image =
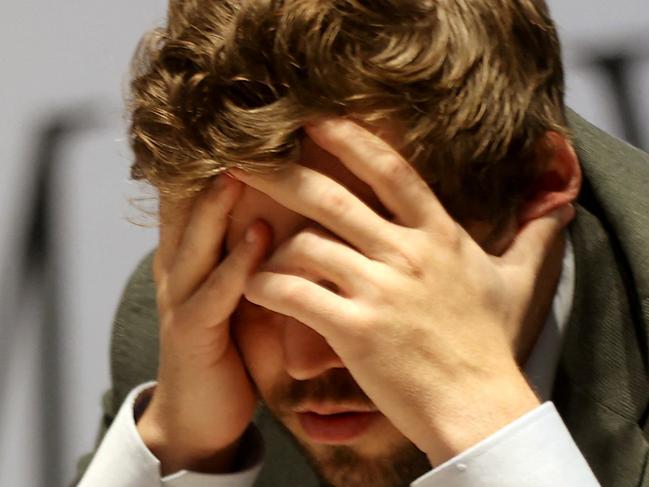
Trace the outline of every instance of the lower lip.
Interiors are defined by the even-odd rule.
[[[367,431],[370,427],[379,417],[381,413],[375,412],[354,412],[328,415],[324,415],[309,412],[305,413],[298,413],[298,418],[303,430],[309,437],[313,441],[326,444],[338,444],[348,442],[357,438]]]

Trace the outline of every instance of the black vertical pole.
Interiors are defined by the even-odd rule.
[[[57,253],[55,198],[57,193],[56,176],[61,160],[62,148],[73,133],[98,126],[87,107],[81,106],[76,109],[49,117],[36,134],[34,142],[36,149],[32,164],[33,175],[25,194],[24,205],[28,208],[25,214],[25,232],[19,240],[16,261],[13,266],[17,277],[14,289],[3,283],[14,298],[14,302],[3,301],[2,317],[9,317],[9,322],[3,323],[3,336],[11,339],[18,316],[17,310],[24,309],[24,298],[32,290],[42,304],[38,332],[37,355],[40,359],[38,385],[40,396],[40,407],[39,430],[44,433],[38,445],[34,445],[35,451],[39,451],[41,461],[40,484],[44,487],[64,486],[63,471],[62,425],[64,420],[62,406],[62,379],[61,306],[63,295],[63,281]],[[0,404],[7,393],[5,371],[0,371]],[[11,343],[3,343],[3,351],[9,348]]]
[[[39,350],[40,356],[39,389],[41,394],[40,429],[44,433],[40,445],[40,452],[42,461],[41,486],[63,486],[62,469],[61,427],[62,413],[60,388],[61,388],[60,295],[61,280],[58,272],[52,228],[53,219],[52,204],[53,175],[60,150],[61,142],[67,129],[66,125],[62,119],[54,119],[40,132],[38,148],[35,160],[35,174],[32,212],[29,218],[23,257],[25,281],[22,287],[25,292],[28,286],[36,290],[42,301]]]
[[[631,144],[637,147],[646,149],[641,132],[640,118],[637,109],[637,103],[634,102],[630,80],[630,69],[636,60],[632,55],[622,52],[614,54],[598,56],[594,58],[594,62],[602,71],[608,80],[622,124],[623,134],[624,139]]]

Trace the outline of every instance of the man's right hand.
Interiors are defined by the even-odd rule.
[[[160,461],[163,476],[182,469],[205,472],[224,473],[230,471],[241,438],[252,419],[257,399],[238,351],[230,337],[229,320],[241,297],[246,280],[263,257],[270,240],[270,229],[260,221],[250,227],[247,234],[221,262],[220,258],[230,212],[242,194],[242,184],[226,175],[220,175],[214,184],[198,196],[190,205],[180,205],[161,197],[160,210],[160,243],[155,256],[154,267],[160,328],[160,360],[157,385],[149,404],[138,421],[137,428],[145,444]]]

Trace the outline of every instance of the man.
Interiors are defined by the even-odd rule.
[[[649,485],[647,469],[649,270],[643,237],[649,234],[646,155],[597,142],[587,125],[576,126],[579,158],[571,143],[562,99],[563,77],[556,35],[543,1],[469,1],[171,2],[168,28],[146,44],[133,83],[133,174],[160,189],[160,245],[130,286],[121,309],[113,345],[114,390],[107,397],[105,427],[111,426],[80,485],[201,485],[330,485],[334,487],[472,485],[598,485],[592,470],[603,485]],[[155,360],[158,304],[159,365]],[[259,398],[264,406],[250,425]],[[579,196],[576,218],[571,204]]]

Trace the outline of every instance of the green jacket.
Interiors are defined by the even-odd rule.
[[[576,149],[584,171],[584,186],[579,198],[577,216],[569,227],[575,251],[576,279],[574,302],[566,332],[552,399],[579,447],[602,485],[606,487],[649,487],[649,244],[649,156],[590,125],[574,113],[570,113],[570,123],[574,133]],[[155,379],[158,359],[158,326],[151,269],[151,254],[142,261],[129,280],[114,322],[111,351],[112,387],[103,397],[103,417],[98,441],[102,438],[128,392],[139,383]],[[265,439],[266,461],[255,487],[318,487],[318,482],[312,470],[287,436],[265,409],[259,407],[254,419]],[[80,460],[77,471],[80,478],[92,457],[91,453]]]

